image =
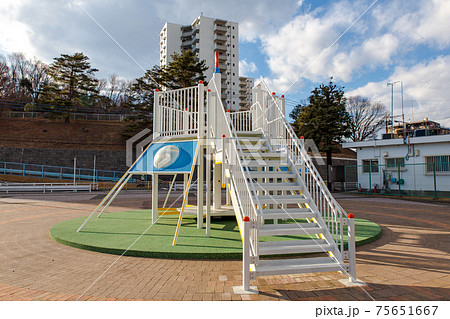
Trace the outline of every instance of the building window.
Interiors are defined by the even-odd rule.
[[[362,160],[363,169],[363,173],[376,172],[378,172],[378,160],[376,159],[372,159],[368,160]]]
[[[450,172],[450,155],[438,155],[436,156],[427,156],[425,157],[426,163],[426,173],[435,173],[433,172],[440,173],[449,174]]]
[[[385,162],[387,170],[388,169],[398,169],[399,165],[402,168],[406,167],[405,166],[405,158],[386,158]]]

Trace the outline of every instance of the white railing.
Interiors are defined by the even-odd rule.
[[[222,162],[224,166],[224,171],[229,171],[230,184],[233,192],[239,204],[235,207],[239,209],[236,215],[240,230],[243,237],[244,225],[244,217],[248,217],[254,226],[250,230],[250,253],[252,257],[258,257],[258,244],[259,240],[257,228],[261,220],[261,206],[256,195],[256,190],[250,177],[248,168],[242,164],[243,153],[230,112],[225,112],[221,99],[214,81],[211,81],[209,85],[210,89],[208,93],[208,108],[207,112],[208,116],[208,138],[215,140],[216,152],[222,152]]]
[[[296,166],[315,205],[318,209],[322,216],[341,253],[344,253],[344,224],[347,224],[347,214],[344,210],[333,197],[324,182],[307,152],[304,146],[303,140],[298,139],[290,124],[287,121],[284,114],[284,98],[278,97],[270,93],[263,81],[264,89],[260,85],[256,86],[253,93],[257,102],[251,107],[253,124],[253,130],[261,130],[269,140],[274,151],[286,150],[288,157]]]
[[[155,91],[154,108],[154,135],[162,136],[195,135],[199,133],[199,111],[203,114],[201,110],[204,104],[204,91],[203,84],[199,84],[198,86],[161,92]]]
[[[252,126],[252,112],[250,111],[241,111],[237,112],[231,112],[230,115],[231,122],[237,132],[242,132],[253,131]]]

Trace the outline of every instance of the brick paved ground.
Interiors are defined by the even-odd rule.
[[[49,239],[49,228],[61,221],[88,214],[100,200],[98,195],[84,194],[52,194],[48,195],[0,195],[0,300],[75,300],[81,296],[81,300],[372,300],[450,300],[450,229],[449,206],[378,198],[364,198],[345,195],[336,196],[345,209],[359,217],[369,219],[382,225],[383,237],[377,241],[357,249],[357,278],[369,284],[363,288],[347,287],[339,282],[344,276],[337,273],[294,275],[262,277],[251,284],[259,287],[260,295],[234,295],[232,287],[241,284],[241,261],[171,260],[123,257],[80,250],[59,244]],[[118,197],[113,210],[148,207],[150,194],[130,192]]]

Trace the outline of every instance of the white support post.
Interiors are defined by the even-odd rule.
[[[159,217],[158,206],[158,174],[154,173],[152,175],[152,224],[155,224],[157,221]]]
[[[199,155],[199,166],[197,171],[198,175],[197,188],[197,228],[203,228],[203,211],[204,189],[204,150],[203,145],[200,145],[199,152],[198,157]],[[198,143],[202,143],[203,139],[199,139]]]
[[[244,226],[243,243],[243,290],[245,291],[249,291],[250,289],[250,220],[248,216],[243,217]]]
[[[210,237],[211,200],[211,170],[212,154],[211,143],[210,139],[212,136],[211,132],[211,128],[210,107],[212,106],[213,98],[213,93],[208,88],[207,95],[206,128],[205,152],[206,150],[206,237]]]
[[[213,176],[213,208],[216,209],[220,209],[221,207],[221,200],[222,172],[222,164],[218,164],[214,163]]]
[[[211,161],[212,163],[211,158],[212,155],[210,150],[212,146],[208,145],[206,147],[206,154],[206,185],[207,189],[206,194],[206,237],[210,237],[210,230],[211,208]]]
[[[205,93],[203,81],[199,81],[198,88],[198,99],[199,97],[198,106],[198,137],[200,138],[204,138],[205,136],[205,111],[204,107],[205,107],[204,103],[204,99]]]
[[[260,105],[255,107],[255,113],[253,118],[252,116],[253,124],[253,128],[254,130],[260,128],[262,128],[263,121],[262,116],[263,111],[264,113],[264,102],[262,89],[260,84],[253,88],[252,93],[253,104],[258,103]]]
[[[355,237],[355,228],[354,215],[349,213],[348,218],[348,246],[349,260],[348,258],[349,266],[349,281],[354,283],[355,281],[356,283],[356,258]]]

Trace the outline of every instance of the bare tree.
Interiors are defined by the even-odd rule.
[[[38,98],[42,88],[50,83],[50,78],[47,73],[48,65],[35,58],[33,60],[25,58],[27,57],[22,53],[15,52],[8,55],[10,79],[13,85],[9,88],[8,94],[9,98],[21,98],[30,99],[34,102]]]
[[[0,55],[0,98],[2,98],[6,97],[9,93],[11,84],[10,71],[10,70],[7,63],[5,58],[4,57]]]
[[[382,103],[371,101],[363,96],[354,96],[348,98],[346,108],[351,118],[350,125],[351,134],[349,138],[354,142],[375,138],[376,134],[383,126],[387,116],[386,108]]]

